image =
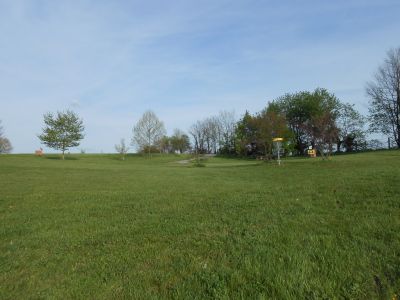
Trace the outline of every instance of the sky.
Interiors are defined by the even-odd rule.
[[[43,113],[72,109],[84,120],[86,138],[72,152],[115,152],[114,147],[121,139],[131,140],[133,126],[146,110],[153,110],[164,123],[169,135],[175,127],[187,131],[194,122],[218,113],[223,110],[234,111],[238,118],[247,110],[253,113],[260,111],[272,100],[286,93],[324,88],[335,94],[341,101],[352,103],[363,115],[368,113],[368,99],[365,93],[365,86],[384,59],[388,50],[400,46],[400,0],[334,0],[241,1],[209,0],[162,1],[84,0],[80,1],[0,0],[0,116],[5,134],[14,146],[14,153],[30,153],[41,147],[50,152],[37,138],[43,126]]]

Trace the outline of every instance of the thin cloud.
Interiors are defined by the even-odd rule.
[[[175,127],[187,130],[193,122],[226,109],[234,109],[239,117],[247,109],[253,112],[263,109],[267,102],[287,92],[324,87],[335,93],[345,101],[355,103],[362,112],[366,113],[364,85],[383,58],[387,49],[398,45],[397,33],[400,23],[397,13],[400,9],[399,1],[332,1],[286,2],[254,1],[241,2],[223,1],[150,1],[146,2],[124,1],[46,1],[36,2],[15,0],[0,3],[0,87],[1,118],[16,152],[30,152],[39,146],[36,135],[40,132],[45,112],[73,108],[83,117],[87,131],[81,148],[114,152],[113,146],[122,137],[129,139],[133,125],[146,109],[153,109],[165,123],[169,133]]]

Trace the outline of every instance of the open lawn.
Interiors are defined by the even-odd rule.
[[[131,155],[124,161],[118,160],[116,155],[72,155],[64,162],[58,156],[36,157],[29,155],[0,155],[0,299],[42,298],[74,298],[97,299],[132,298],[234,298],[327,299],[339,298],[368,299],[377,298],[388,299],[400,294],[400,150],[333,157],[331,161],[315,159],[288,159],[280,167],[271,163],[211,157],[202,168],[178,163],[180,156],[156,156],[151,159]]]

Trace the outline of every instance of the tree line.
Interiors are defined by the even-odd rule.
[[[199,154],[211,153],[227,155],[272,157],[274,150],[273,139],[277,137],[283,138],[282,149],[286,155],[304,155],[309,147],[316,149],[321,156],[325,157],[334,152],[350,152],[383,146],[376,140],[366,141],[367,133],[382,133],[388,136],[389,146],[400,148],[400,47],[388,51],[387,56],[375,74],[373,80],[367,83],[366,92],[369,98],[369,117],[362,116],[352,104],[343,102],[326,89],[318,88],[313,91],[304,91],[287,94],[270,101],[264,109],[254,114],[247,112],[237,121],[234,112],[223,111],[216,115],[195,122],[189,129],[188,134],[176,128],[172,136],[167,136],[164,124],[152,111],[146,111],[134,127],[131,143],[138,151],[150,155],[155,152],[164,153],[176,153],[193,152]],[[78,146],[84,137],[83,121],[73,112],[68,110],[64,112],[50,113],[45,114],[43,131],[38,137],[45,146],[62,151],[62,158],[69,148]],[[9,153],[12,149],[11,142],[5,136],[0,122],[0,153]],[[114,148],[124,157],[130,148],[123,139]]]
[[[286,154],[299,155],[304,155],[309,146],[318,151],[322,156],[329,155],[333,150],[350,152],[361,149],[365,144],[365,132],[364,128],[365,120],[355,109],[353,105],[341,102],[336,96],[324,89],[319,88],[311,92],[305,91],[292,94],[287,94],[269,103],[265,109],[251,116],[247,111],[238,123],[236,133],[236,153],[243,155],[271,155],[273,151],[273,138],[283,137],[283,149]]]

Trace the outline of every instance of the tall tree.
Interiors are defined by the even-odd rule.
[[[132,144],[136,145],[140,151],[147,151],[148,155],[151,155],[152,148],[156,148],[160,140],[166,133],[166,131],[163,122],[159,120],[155,113],[149,110],[145,112],[141,118],[133,128],[133,133]]]
[[[203,120],[199,121],[192,125],[189,131],[190,134],[193,138],[195,151],[198,153],[235,153],[235,134],[236,126],[233,112],[222,111],[218,115],[207,118]]]
[[[84,129],[83,122],[73,111],[68,110],[64,112],[58,111],[55,115],[52,113],[48,113],[44,115],[44,120],[45,126],[42,134],[38,136],[42,143],[51,148],[62,151],[62,159],[66,158],[65,157],[65,152],[70,148],[74,147],[79,146],[80,142],[84,137],[83,133]]]
[[[378,69],[374,77],[374,81],[369,82],[367,85],[366,92],[370,99],[369,116],[371,125],[369,129],[373,132],[380,132],[393,138],[396,143],[398,148],[400,148],[400,47],[389,50],[386,58],[383,64]]]
[[[205,143],[206,143],[207,153],[217,153],[217,150],[219,146],[220,136],[221,131],[220,131],[218,119],[214,116],[208,118],[203,121],[203,127]]]
[[[318,88],[311,92],[306,91],[293,94],[287,94],[273,101],[274,109],[279,111],[285,115],[288,124],[294,135],[296,149],[299,155],[303,155],[308,145],[314,145],[313,137],[309,128],[313,119],[315,120],[324,114],[329,113],[330,117],[336,119],[338,115],[339,101],[334,94],[330,93],[325,89]]]
[[[256,132],[257,142],[258,147],[260,152],[264,155],[271,155],[273,148],[273,138],[278,138],[276,137],[284,138],[285,144],[289,142],[291,137],[292,137],[291,132],[287,125],[286,121],[285,116],[274,110],[273,108],[269,103],[266,109],[265,109],[255,116],[255,120],[257,128]]]
[[[204,125],[202,121],[198,121],[192,125],[189,130],[189,134],[192,136],[194,143],[194,149],[196,154],[202,154],[206,152],[205,141],[205,134]]]
[[[235,136],[236,140],[235,145],[237,154],[246,156],[253,155],[257,154],[257,122],[255,118],[247,111],[246,111],[244,115],[238,122],[236,127]]]
[[[1,125],[1,119],[0,122],[0,154],[3,153],[9,153],[12,151],[12,147],[11,143],[8,138],[5,137],[3,132],[3,128]]]
[[[337,142],[337,151],[340,152],[342,147],[348,152],[352,152],[356,147],[356,151],[359,144],[365,141],[365,132],[364,128],[365,124],[365,119],[354,107],[354,105],[347,103],[341,103],[339,108],[339,112],[337,120],[338,133]]]
[[[328,111],[321,114],[316,115],[312,117],[310,121],[306,123],[305,128],[308,134],[312,139],[314,146],[318,151],[323,159],[324,159],[332,153],[332,147],[337,138],[338,133],[338,129],[335,121],[336,117],[333,113]]]
[[[218,127],[220,131],[219,136],[219,153],[226,154],[235,154],[235,136],[236,122],[235,115],[234,111],[221,111],[217,117],[217,121],[219,125]]]

